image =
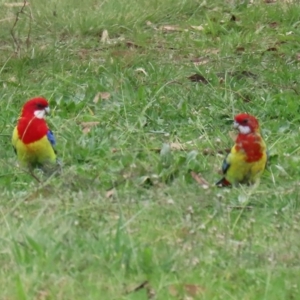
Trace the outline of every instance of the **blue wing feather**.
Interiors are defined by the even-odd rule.
[[[47,135],[47,137],[52,146],[55,146],[56,145],[56,141],[53,133],[51,130],[48,130]]]
[[[223,174],[226,174],[227,170],[229,169],[230,165],[227,160],[228,156],[229,155],[227,155],[223,162],[222,166],[222,170]]]

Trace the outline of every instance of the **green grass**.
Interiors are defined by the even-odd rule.
[[[0,110],[1,159],[0,180],[1,227],[0,238],[0,300],[44,299],[150,299],[150,289],[155,291],[156,299],[300,299],[300,241],[299,178],[300,174],[299,105],[299,20],[300,4],[281,1],[272,5],[260,1],[247,5],[247,1],[211,1],[173,0],[47,1],[30,1],[13,30],[18,48],[14,43],[10,33],[19,7],[6,7],[8,1],[0,0]],[[44,95],[49,101],[53,113],[47,120],[56,136],[59,155],[64,164],[63,175],[58,178],[51,178],[39,184],[29,175],[17,167],[10,140],[23,102],[37,95]],[[229,134],[234,114],[245,111],[258,117],[271,155],[270,163],[258,186],[218,190],[213,184],[220,178],[219,171],[226,149],[233,145]],[[201,174],[212,186],[205,190],[191,177],[190,170]],[[196,72],[208,79],[208,84],[187,80]],[[100,122],[86,134],[82,130],[81,122]],[[110,92],[110,99],[92,102],[98,92]],[[108,43],[101,43],[101,35],[105,29],[109,35]],[[187,283],[199,288],[194,294],[185,290]],[[143,281],[148,281],[148,287],[133,292]],[[168,25],[179,27],[173,31],[162,29]],[[196,65],[192,62],[200,58],[204,64]],[[171,142],[182,150],[170,149]],[[190,26],[204,26],[202,32]],[[113,193],[109,198],[106,192],[113,188]],[[25,44],[29,32],[30,44]]]

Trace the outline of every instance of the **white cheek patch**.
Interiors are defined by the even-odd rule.
[[[249,126],[246,126],[238,125],[238,129],[241,134],[248,134],[252,131],[251,130]]]
[[[35,117],[39,119],[43,119],[45,115],[45,110],[35,110],[34,113]]]
[[[234,120],[233,126],[234,128],[238,128],[239,127],[239,123],[238,123],[235,121]]]

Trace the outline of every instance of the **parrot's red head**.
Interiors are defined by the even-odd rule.
[[[31,118],[35,116],[35,117],[39,119],[43,119],[46,113],[47,115],[50,111],[49,105],[47,100],[46,99],[41,97],[37,97],[30,100],[25,103],[22,109],[21,116],[22,117],[27,117]]]
[[[259,131],[259,125],[258,121],[254,116],[244,113],[243,113],[235,116],[234,121],[234,127],[238,129],[241,135],[242,134],[247,134],[257,132]]]
[[[47,100],[41,97],[37,97],[30,100],[25,103],[22,109],[20,118],[19,118],[17,126],[18,134],[21,140],[26,144],[31,143],[37,141],[43,137],[47,135],[48,130],[49,130],[45,120],[44,119],[45,114],[49,113],[50,111],[49,105]]]

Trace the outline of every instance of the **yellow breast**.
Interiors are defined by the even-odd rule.
[[[228,170],[225,175],[226,179],[233,184],[240,183],[254,183],[261,175],[265,168],[267,160],[267,156],[266,151],[263,152],[263,156],[257,161],[249,163],[250,162],[246,162],[246,156],[245,152],[241,151],[236,151],[234,146],[227,158],[227,162],[228,162],[230,166]]]
[[[33,167],[41,165],[48,163],[56,163],[56,155],[52,146],[46,135],[41,139],[33,143],[25,144],[23,142],[19,137],[17,129],[15,127],[12,138],[12,143],[17,152],[17,156],[19,161],[22,166]]]

